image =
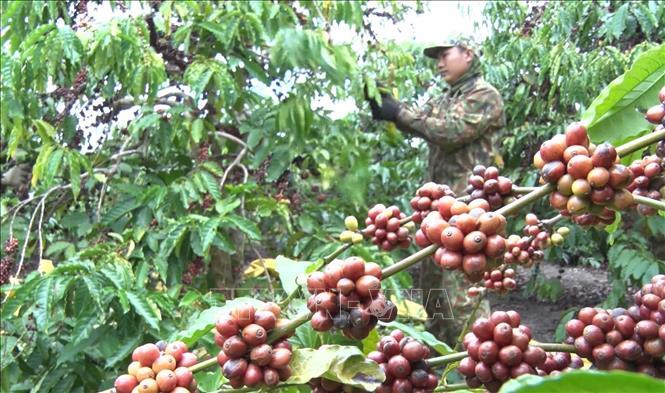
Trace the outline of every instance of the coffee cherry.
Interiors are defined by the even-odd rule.
[[[478,349],[478,356],[479,360],[486,364],[493,364],[497,359],[499,355],[499,346],[493,341],[486,341],[481,343]]]
[[[512,342],[512,328],[509,323],[501,322],[495,326],[493,333],[493,341],[497,343],[501,347],[508,345]]]
[[[140,362],[142,366],[151,366],[160,356],[160,351],[155,344],[145,344],[137,349],[137,358],[136,360]]]
[[[260,310],[255,312],[255,323],[263,328],[267,331],[274,329],[277,319],[273,312],[266,310]]]
[[[265,329],[261,326],[257,324],[250,324],[243,329],[242,334],[243,340],[250,346],[255,346],[260,345],[266,342],[267,338],[267,334]]]
[[[594,166],[591,158],[586,156],[578,155],[571,158],[568,163],[566,167],[566,172],[576,179],[585,179],[593,167]]]
[[[328,312],[324,311],[318,311],[314,313],[311,319],[311,324],[313,329],[317,331],[326,331],[330,330],[333,326],[333,321]]]
[[[465,253],[473,254],[483,251],[486,245],[487,241],[487,237],[483,232],[479,231],[472,231],[464,237],[463,244],[463,248]]]
[[[244,303],[239,305],[232,309],[230,314],[240,328],[243,328],[250,324],[254,323],[255,310],[253,306],[249,304]]]
[[[307,285],[308,291],[312,294],[317,294],[323,291],[327,291],[326,279],[326,275],[322,272],[312,272],[307,278]]]
[[[234,359],[239,358],[245,354],[247,350],[247,345],[240,336],[236,335],[226,339],[223,346],[223,351],[229,358]]]
[[[388,364],[388,371],[397,378],[403,378],[407,376],[411,373],[411,367],[409,362],[406,358],[401,355],[395,355],[389,359]]]
[[[114,383],[114,387],[117,393],[131,393],[134,388],[137,387],[139,382],[137,380],[134,376],[125,374],[120,376],[116,379]]]
[[[586,147],[589,145],[589,141],[586,128],[583,124],[578,122],[574,122],[567,127],[565,131],[565,141],[567,146],[580,145]]]
[[[175,373],[171,370],[161,370],[156,377],[156,381],[158,385],[160,391],[169,392],[173,390],[177,385],[178,380]]]
[[[169,355],[162,355],[157,359],[153,363],[151,367],[156,374],[163,370],[175,370],[177,362],[173,356]]]
[[[523,356],[524,361],[532,367],[534,368],[542,366],[546,359],[546,352],[541,348],[530,346],[524,351]]]
[[[521,349],[514,345],[509,345],[500,349],[498,356],[500,361],[507,366],[511,367],[519,364],[522,360],[523,353]]]
[[[423,360],[425,356],[425,347],[417,341],[410,341],[404,345],[401,351],[402,356],[403,356],[410,362],[417,362]]]
[[[231,359],[226,362],[223,367],[222,370],[223,375],[227,378],[230,379],[241,377],[244,375],[247,370],[248,364],[246,360],[242,358],[236,359]]]
[[[272,368],[278,369],[284,367],[288,365],[291,359],[291,351],[287,349],[281,348],[277,348],[272,351],[272,356],[269,365]]]
[[[177,382],[177,386],[184,387],[189,387],[194,380],[193,373],[186,367],[179,367],[174,370],[174,372]]]
[[[159,391],[159,387],[157,383],[154,379],[149,379],[144,380],[140,382],[137,389],[139,393],[156,393]]]
[[[566,172],[566,166],[560,161],[553,161],[545,164],[542,169],[541,175],[546,182],[550,183],[554,183],[558,181]],[[570,160],[569,163],[570,166]]]
[[[658,124],[662,121],[665,116],[665,105],[661,104],[659,105],[655,105],[648,109],[645,115],[645,119],[651,123]]]
[[[373,276],[368,275],[364,275],[357,280],[355,284],[355,289],[358,294],[362,297],[368,297],[373,298],[377,296],[381,288],[381,284],[379,279]]]

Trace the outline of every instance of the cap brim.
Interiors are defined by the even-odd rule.
[[[450,48],[456,45],[449,44],[451,45],[446,45],[430,47],[424,49],[423,52],[424,55],[433,59],[437,59],[441,50]]]

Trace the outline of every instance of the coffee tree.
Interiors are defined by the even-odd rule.
[[[662,191],[656,186],[662,177],[662,130],[643,120],[660,121],[663,45],[647,51],[588,107],[573,134],[589,136],[570,143],[546,143],[540,147],[559,172],[577,156],[589,158],[555,179],[543,170],[543,184],[537,188],[519,187],[491,166],[473,172],[468,196],[452,196],[445,185],[419,184],[408,191],[419,198],[413,212],[379,205],[368,211],[365,229],[349,217],[339,245],[312,229],[311,215],[293,213],[314,206],[323,214],[331,198],[327,184],[346,172],[354,174],[338,185],[350,203],[337,205],[328,233],[338,235],[346,207],[359,213],[356,184],[367,183],[367,154],[394,137],[357,133],[354,121],[330,119],[326,111],[309,103],[322,96],[362,100],[366,72],[389,77],[394,84],[413,77],[372,61],[380,56],[404,67],[413,64],[406,52],[370,45],[357,64],[349,44],[333,42],[327,32],[334,23],[344,22],[364,39],[373,35],[371,19],[400,18],[405,9],[393,3],[374,6],[353,2],[285,4],[260,2],[188,3],[151,1],[142,3],[3,2],[2,130],[4,166],[23,182],[3,181],[2,352],[3,391],[93,391],[112,387],[118,392],[253,391],[263,389],[291,391],[425,391],[461,389],[447,379],[454,368],[467,378],[464,386],[494,389],[528,380],[522,374],[551,374],[580,365],[562,354],[576,351],[599,369],[619,368],[660,376],[661,321],[662,278],[654,273],[653,282],[636,296],[636,310],[596,312],[616,319],[579,320],[606,333],[606,346],[589,332],[590,354],[572,344],[530,343],[531,334],[513,311],[485,320],[468,319],[469,334],[459,338],[459,352],[397,319],[404,301],[387,290],[410,285],[404,270],[418,263],[435,263],[485,285],[468,289],[481,297],[488,290],[510,289],[511,265],[530,266],[567,231],[554,227],[566,219],[582,226],[608,224],[611,212],[636,210],[650,214],[663,209]],[[561,212],[540,220],[529,215],[522,236],[509,233],[507,224],[528,205],[556,191],[569,200],[552,207]],[[247,251],[257,256],[254,266],[273,292],[258,295],[234,286]],[[388,250],[412,240],[423,249],[396,262],[386,253],[370,253],[360,245],[364,236]],[[569,173],[576,180],[586,179],[590,191],[578,195],[557,183]],[[659,388],[656,382],[634,375],[621,375],[623,383]],[[621,161],[632,181],[608,187]],[[578,378],[601,381],[614,375],[586,373],[561,377],[560,384]],[[291,257],[313,262],[263,258],[281,248],[293,248]],[[306,190],[288,184],[293,177],[321,179]],[[626,137],[618,144],[604,128],[619,123]],[[390,196],[408,183],[395,183],[377,202],[391,203]],[[633,319],[636,331],[625,336],[618,320]],[[617,157],[606,162],[593,156],[614,149]],[[399,328],[380,340],[377,327]],[[286,237],[278,228],[296,226],[301,229]],[[646,151],[656,155],[625,163]],[[17,172],[31,166],[29,181]],[[274,292],[275,273],[284,293]],[[622,345],[616,332],[631,343]]]

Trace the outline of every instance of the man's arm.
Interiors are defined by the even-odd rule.
[[[490,89],[480,89],[470,94],[464,101],[456,104],[438,117],[428,116],[429,112],[416,113],[406,108],[402,107],[397,115],[396,124],[402,130],[424,138],[430,142],[438,145],[447,150],[452,150],[468,143],[476,139],[492,125],[502,119],[502,104],[500,96],[494,91]]]

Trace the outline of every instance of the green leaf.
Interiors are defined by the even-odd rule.
[[[658,102],[658,91],[665,83],[665,44],[662,44],[645,52],[637,58],[630,69],[625,73],[613,81],[603,90],[582,115],[582,121],[587,123],[590,137],[595,142],[608,141],[612,143],[634,136],[648,128],[648,124],[643,115],[638,109],[643,111]]]
[[[409,325],[408,325],[395,321],[388,323],[384,323],[380,322],[381,325],[386,326],[392,329],[398,329],[402,331],[407,335],[428,345],[436,350],[440,355],[445,355],[450,353],[454,351],[445,343],[440,341],[434,336],[430,333],[426,331],[420,331]]]
[[[125,339],[124,343],[119,346],[114,354],[106,359],[106,367],[109,368],[114,366],[126,358],[131,354],[133,350],[141,344],[143,338],[141,334],[135,334],[137,335],[132,335],[126,338]]]
[[[618,10],[609,16],[608,20],[603,27],[607,35],[611,36],[615,39],[620,39],[626,27],[626,21],[628,14],[628,8],[629,4],[627,3],[620,6]]]
[[[197,389],[204,393],[211,393],[219,390],[221,385],[224,380],[221,367],[216,367],[215,371],[208,371],[200,372],[196,374]]]
[[[215,200],[221,200],[221,194],[218,181],[210,172],[206,171],[201,171],[199,172],[201,179],[201,181],[206,191],[211,195],[212,195]]]
[[[0,336],[0,349],[1,347],[0,356],[0,369],[4,371],[7,366],[14,362],[14,357],[13,352],[19,340],[15,337],[4,334]]]
[[[33,120],[33,124],[34,124],[37,132],[41,139],[43,144],[50,143],[54,143],[53,138],[55,134],[55,130],[53,126],[46,122],[42,120]]]
[[[141,316],[145,321],[149,325],[154,329],[158,331],[160,330],[160,324],[161,316],[158,308],[148,299],[142,296],[131,291],[126,291],[127,298],[137,314]]]
[[[295,261],[280,255],[276,259],[276,269],[279,275],[281,284],[288,296],[298,289],[299,286],[304,284],[306,279],[305,274],[307,270],[312,264],[312,262],[299,261]],[[298,280],[300,280],[300,285],[298,284]]]
[[[77,199],[80,192],[80,179],[81,177],[80,172],[81,170],[80,165],[79,158],[76,154],[72,152],[68,152],[67,158],[69,165],[69,177],[74,200]]]
[[[35,162],[33,169],[31,183],[32,187],[36,187],[40,178],[42,175],[45,166],[51,154],[55,148],[55,145],[51,144],[43,145]]]
[[[665,382],[642,374],[621,371],[605,372],[581,370],[576,370],[551,377],[541,377],[533,375],[524,375],[516,379],[511,379],[502,386],[499,393],[567,393],[571,392],[582,393],[602,392],[606,393],[645,392],[660,392],[665,391]]]
[[[118,221],[121,217],[137,208],[142,205],[137,202],[135,198],[131,197],[132,198],[125,199],[115,204],[104,216],[101,221],[101,224],[106,226],[114,223]]]
[[[354,346],[324,345],[317,349],[303,348],[294,350],[290,364],[293,374],[287,383],[300,384],[307,383],[310,379],[321,377],[338,381],[351,386],[360,387],[368,391],[374,391],[385,380],[385,376],[376,363],[366,359],[360,349]]]
[[[200,227],[199,231],[200,233],[202,253],[207,253],[208,249],[212,243],[217,233],[217,228],[221,221],[219,218],[214,218],[206,221],[204,225]]]
[[[46,249],[45,254],[47,256],[51,256],[60,252],[66,249],[71,246],[74,246],[70,243],[65,241],[57,241],[51,244],[50,244],[48,248]]]
[[[192,139],[195,143],[199,143],[203,136],[204,130],[204,122],[202,118],[197,118],[192,122],[191,129],[191,135]]]
[[[34,312],[36,323],[41,329],[46,330],[47,323],[48,323],[52,307],[53,295],[55,280],[52,276],[47,276],[45,280],[40,284],[36,290],[35,297],[35,303]]]
[[[250,239],[255,240],[260,240],[261,238],[260,232],[256,224],[238,215],[231,214],[223,217],[224,223],[228,223],[237,229],[248,235]]]
[[[223,176],[224,170],[215,162],[211,161],[207,161],[203,163],[200,165],[214,175],[219,177]]]
[[[64,150],[56,148],[49,157],[48,160],[45,173],[43,174],[44,180],[44,186],[49,187],[53,182],[53,181],[57,175],[64,154]]]

